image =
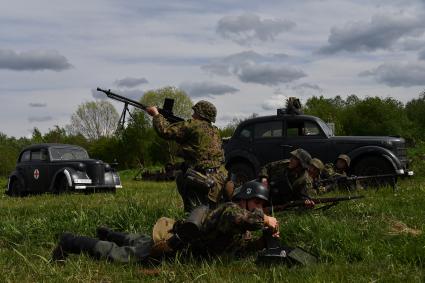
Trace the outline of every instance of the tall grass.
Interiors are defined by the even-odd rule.
[[[57,241],[57,235],[65,231],[94,236],[97,225],[106,225],[115,229],[149,234],[156,219],[162,216],[177,218],[183,217],[181,201],[172,183],[140,182],[125,180],[123,189],[114,194],[95,194],[43,195],[20,198],[0,196],[0,282],[82,281],[87,282],[157,281],[244,282],[377,282],[423,282],[425,278],[424,266],[425,260],[425,238],[423,232],[425,228],[425,184],[420,180],[402,180],[396,193],[390,188],[365,191],[366,199],[342,203],[328,210],[311,211],[307,213],[296,212],[278,213],[281,224],[281,242],[290,246],[300,246],[318,255],[321,262],[314,266],[289,268],[284,265],[258,266],[254,263],[255,255],[235,259],[228,256],[205,260],[178,257],[155,266],[127,265],[94,260],[84,255],[74,255],[68,258],[65,264],[50,263],[50,254]],[[7,180],[1,179],[0,185],[4,186]]]

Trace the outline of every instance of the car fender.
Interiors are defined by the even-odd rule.
[[[226,168],[229,169],[228,166],[233,163],[238,162],[247,162],[251,164],[249,165],[252,165],[254,170],[257,171],[260,167],[260,163],[256,157],[251,153],[245,150],[236,149],[238,150],[233,150],[230,154],[226,155]]]
[[[363,156],[372,155],[377,155],[382,157],[389,161],[390,163],[394,168],[394,170],[401,169],[403,169],[403,166],[402,166],[400,161],[394,153],[387,149],[382,147],[376,146],[365,146],[358,148],[348,153],[354,164],[358,160]]]
[[[17,171],[13,171],[10,175],[8,179],[7,190],[8,191],[10,190],[11,180],[14,178],[18,179],[18,181],[19,181],[23,184],[23,188],[26,188],[25,183],[25,181],[24,176]]]
[[[51,179],[52,181],[50,185],[50,190],[53,190],[54,185],[58,177],[58,175],[63,174],[64,174],[67,179],[68,183],[68,184],[71,188],[73,185],[72,177],[71,176],[74,171],[75,173],[75,169],[74,169],[70,167],[65,167],[67,168],[62,168],[56,172],[52,179]]]

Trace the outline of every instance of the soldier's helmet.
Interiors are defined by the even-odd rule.
[[[269,191],[267,187],[262,183],[257,181],[250,181],[245,183],[241,186],[235,189],[235,191],[232,198],[233,201],[236,201],[244,199],[246,200],[256,198],[262,199],[266,201],[270,200],[269,199]]]
[[[192,108],[196,114],[205,119],[211,122],[215,122],[217,111],[216,107],[211,103],[207,101],[202,100],[198,102],[192,107]]]
[[[347,165],[347,167],[349,167],[351,162],[351,160],[349,156],[345,154],[340,154],[337,159],[341,159],[345,161]]]
[[[324,165],[321,160],[317,158],[313,158],[312,160],[311,158],[310,165],[311,165],[318,169],[320,172],[324,169]]]
[[[307,169],[309,165],[311,160],[311,155],[305,150],[301,149],[297,149],[289,153],[300,161],[302,167],[306,169]]]

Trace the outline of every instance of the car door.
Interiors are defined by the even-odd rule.
[[[298,148],[301,148],[309,152],[312,157],[318,158],[322,160],[327,160],[328,151],[331,150],[329,142],[327,136],[325,135],[316,121],[307,119],[303,119],[297,116],[294,119],[290,118],[286,119],[285,126],[285,150],[284,155],[285,159],[290,157],[290,152]]]
[[[47,151],[46,149],[36,149],[31,151],[31,160],[29,170],[27,170],[27,179],[30,180],[29,184],[31,191],[38,192],[43,192],[47,191],[48,187],[49,175],[48,165],[49,163]]]
[[[283,121],[278,119],[270,121],[259,122],[254,125],[254,134],[252,146],[253,152],[260,162],[261,165],[263,165],[273,161],[279,160],[283,158],[284,147],[282,147],[283,129]]]

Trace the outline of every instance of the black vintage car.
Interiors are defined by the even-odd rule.
[[[345,153],[351,157],[351,174],[362,176],[381,174],[413,175],[412,171],[408,169],[408,162],[406,154],[405,140],[401,137],[383,136],[334,136],[333,132],[324,121],[317,117],[306,115],[287,114],[284,110],[279,109],[276,115],[253,118],[246,120],[239,124],[232,137],[224,141],[224,146],[226,161],[226,166],[238,179],[249,180],[255,177],[261,166],[273,161],[289,158],[292,150],[302,148],[308,151],[312,156],[320,159],[325,163],[333,163],[339,154]]]
[[[17,163],[16,170],[10,175],[8,184],[6,194],[13,196],[20,196],[32,193],[40,193],[45,192],[60,193],[73,190],[78,191],[98,191],[103,190],[110,191],[114,191],[118,188],[122,188],[121,182],[118,173],[108,164],[100,160],[90,159],[86,150],[79,146],[62,144],[37,144],[25,148],[20,154]]]

